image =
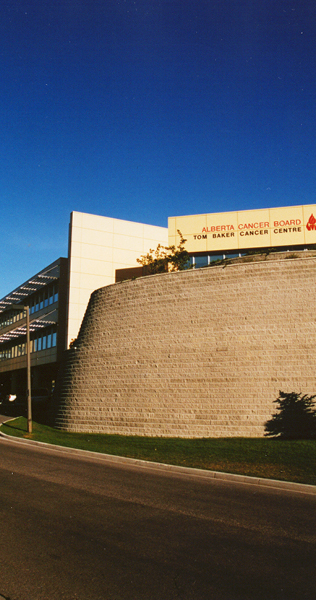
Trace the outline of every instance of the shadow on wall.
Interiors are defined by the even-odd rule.
[[[277,411],[265,425],[265,436],[270,436],[279,437],[285,439],[316,439],[316,412],[315,401],[316,395],[310,396],[293,392],[287,393],[280,391],[279,396],[274,402],[278,404]]]

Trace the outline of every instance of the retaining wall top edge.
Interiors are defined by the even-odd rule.
[[[142,276],[135,279],[128,279],[98,288],[91,293],[91,297],[98,294],[103,290],[120,287],[125,287],[129,285],[145,281],[151,282],[155,279],[159,278],[170,277],[196,276],[197,273],[203,275],[207,272],[208,273],[229,268],[244,267],[259,265],[264,265],[271,262],[280,263],[287,263],[314,260],[316,259],[316,250],[314,251],[298,251],[280,252],[265,254],[252,255],[244,257],[235,258],[228,261],[224,260],[219,264],[192,269],[177,271],[173,271]]]

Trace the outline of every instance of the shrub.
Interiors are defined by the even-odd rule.
[[[153,274],[171,271],[179,271],[188,268],[189,264],[189,254],[185,249],[185,243],[187,240],[183,238],[182,233],[178,230],[177,230],[180,240],[179,244],[177,247],[173,245],[171,246],[165,247],[159,244],[158,245],[155,251],[151,249],[147,255],[143,255],[136,261],[140,264],[147,267],[147,271],[149,274]]]
[[[265,424],[265,436],[277,436],[286,439],[316,439],[316,411],[314,405],[314,401],[316,395],[311,396],[299,394],[295,392],[287,393],[280,391],[279,396],[274,402],[278,404],[276,413]]]

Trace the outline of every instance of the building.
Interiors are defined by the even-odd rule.
[[[297,206],[232,212],[173,217],[168,218],[168,232],[169,244],[177,245],[179,238],[177,231],[178,229],[187,240],[186,247],[191,257],[191,265],[196,267],[207,266],[211,261],[226,258],[232,258],[259,251],[268,252],[275,250],[281,251],[307,249],[315,247],[316,241],[316,205]]]
[[[17,305],[29,306],[32,387],[54,387],[60,361],[65,350],[76,337],[92,290],[115,283],[115,269],[137,266],[136,258],[160,244],[166,245],[168,240],[166,228],[77,212],[71,212],[69,230],[68,257],[58,259],[5,296],[0,302],[0,391],[2,396],[11,393],[24,393],[26,389],[26,310],[13,308]]]
[[[14,308],[15,304],[29,307],[31,336],[30,346],[31,352],[32,386],[54,386],[60,362],[64,352],[76,338],[92,292],[121,280],[143,275],[142,267],[137,267],[137,258],[159,245],[177,245],[179,240],[178,231],[187,239],[186,246],[190,256],[190,266],[194,268],[204,267],[218,260],[242,256],[248,253],[312,249],[316,247],[316,205],[301,206],[187,216],[169,217],[167,228],[153,226],[83,213],[73,212],[70,216],[68,257],[57,260],[8,294],[0,302],[0,390],[3,394],[24,392],[26,387],[26,310]]]
[[[66,258],[60,258],[37,274],[29,279],[0,301],[0,384],[1,398],[9,393],[24,393],[26,388],[26,308],[22,307],[29,307],[30,327],[30,340],[31,362],[34,386],[38,387],[44,384],[51,386],[57,377],[58,364],[64,350],[64,335],[66,320],[67,292],[68,262]]]

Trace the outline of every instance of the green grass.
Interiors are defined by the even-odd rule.
[[[289,441],[264,438],[214,438],[192,439],[151,437],[72,433],[62,432],[45,425],[40,424],[33,421],[33,434],[27,434],[27,420],[23,417],[19,417],[1,426],[0,430],[6,434],[58,445],[114,455],[134,458],[163,463],[246,475],[316,485],[316,441],[308,440],[293,440]]]

